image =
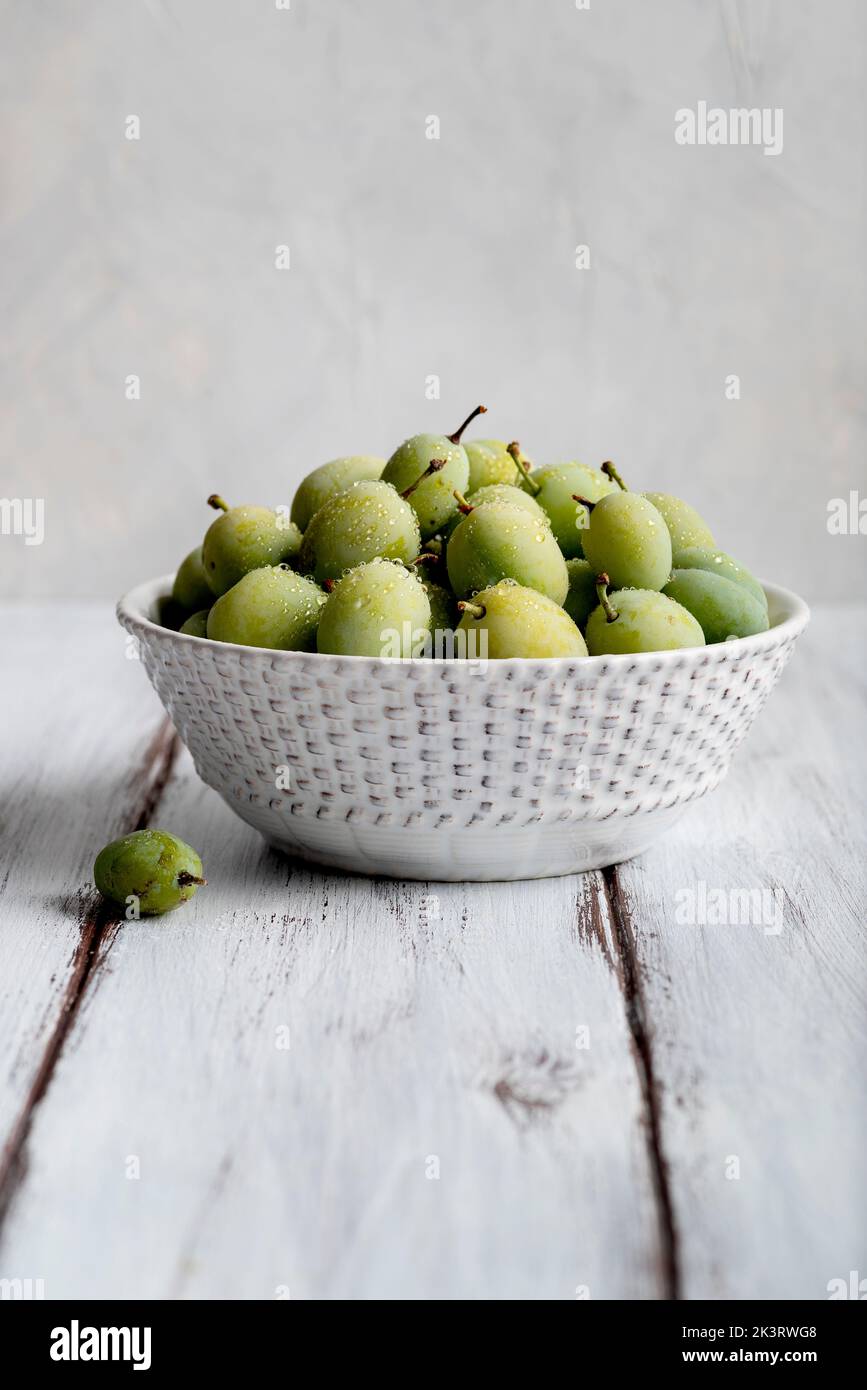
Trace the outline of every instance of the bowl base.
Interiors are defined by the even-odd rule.
[[[533,824],[523,829],[495,828],[425,831],[376,827],[360,828],[347,825],[329,827],[327,835],[321,822],[317,823],[315,843],[305,843],[302,830],[291,836],[262,832],[269,845],[275,850],[324,868],[335,868],[356,874],[428,882],[505,882],[563,876],[611,866],[640,855],[684,813],[684,804],[636,815],[631,825],[618,818],[615,824],[585,821],[567,827],[545,829]]]

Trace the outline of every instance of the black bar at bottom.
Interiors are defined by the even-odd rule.
[[[380,1328],[371,1302],[363,1302],[364,1323],[358,1325],[361,1339],[354,1338],[352,1305],[329,1303],[321,1309],[312,1302],[0,1301],[0,1339],[6,1364],[18,1372],[49,1371],[61,1377],[83,1372],[92,1377],[102,1369],[157,1378],[189,1370],[221,1377],[249,1373],[258,1366],[284,1366],[287,1374],[314,1357],[322,1373],[334,1370],[334,1352],[341,1344],[353,1358],[353,1372],[371,1374],[371,1357],[382,1372],[397,1373],[398,1346],[406,1348],[408,1305],[402,1305],[400,1335],[395,1342],[392,1322]],[[865,1332],[863,1309],[832,1302],[623,1303],[585,1301],[559,1307],[556,1328],[568,1337],[557,1354],[574,1361],[575,1371],[601,1363],[613,1371],[653,1372],[716,1366],[729,1370],[762,1366],[773,1369],[795,1365],[835,1372],[858,1363]],[[516,1340],[529,1350],[535,1338],[535,1318],[543,1315],[538,1304],[523,1304],[519,1324],[510,1313],[507,1328],[497,1330],[499,1304],[472,1303],[474,1360],[488,1371]],[[429,1373],[441,1357],[444,1374],[454,1373],[456,1349],[447,1324],[434,1330],[421,1306],[422,1364]],[[447,1317],[460,1321],[460,1305],[449,1305]],[[412,1374],[406,1363],[401,1375]]]

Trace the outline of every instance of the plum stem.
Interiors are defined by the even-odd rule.
[[[532,495],[537,496],[541,490],[541,486],[531,477],[531,465],[524,459],[517,441],[513,441],[507,447],[507,451],[513,459],[523,479]]]
[[[483,413],[487,413],[487,407],[479,404],[471,413],[454,433],[446,436],[449,441],[456,445],[460,443],[462,434],[469,424],[479,415]]]
[[[331,593],[335,586],[335,582],[333,578],[326,578],[323,582],[322,586],[326,593]]]
[[[587,509],[589,514],[597,504],[579,494],[572,494],[572,500],[573,500],[579,503]]]
[[[602,464],[601,469],[608,477],[618,485],[621,490],[625,491],[629,490],[626,485],[613,462],[607,461]]]
[[[610,623],[616,620],[619,616],[618,612],[612,604],[608,594],[608,588],[610,581],[608,574],[603,572],[598,575],[596,579],[596,591],[599,602],[606,615],[606,621]]]
[[[486,612],[486,606],[468,601],[459,601],[457,607],[462,613],[466,613],[475,620],[479,620],[485,616]]]
[[[446,460],[442,459],[432,459],[422,474],[406,489],[399,494],[405,501],[409,498],[424,479],[441,470],[446,465]]]
[[[207,882],[205,878],[190,874],[188,871],[183,870],[178,873],[177,880],[178,886],[182,888],[194,884],[200,886],[206,886]]]
[[[225,512],[229,511],[229,506],[221,496],[217,494],[211,494],[207,500],[207,505],[215,509]]]
[[[475,510],[474,506],[467,500],[459,490],[455,489],[453,495],[458,503],[459,511],[465,515],[469,514]]]

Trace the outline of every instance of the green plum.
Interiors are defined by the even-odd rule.
[[[458,655],[474,659],[484,658],[497,659],[521,658],[582,657],[587,655],[587,647],[579,629],[561,606],[536,590],[522,586],[509,579],[505,579],[479,592],[473,599],[459,604],[463,614],[457,632],[466,636],[457,646]]]
[[[516,442],[508,446],[523,475],[523,487],[545,512],[562,552],[567,559],[582,556],[583,535],[589,524],[588,510],[576,497],[594,502],[617,489],[616,485],[600,471],[578,462],[572,462],[531,470]]]
[[[305,532],[297,566],[302,573],[312,574],[319,583],[338,578],[350,569],[378,557],[409,562],[418,555],[421,543],[416,515],[411,506],[385,481],[361,480],[327,501],[312,518]]]
[[[670,577],[672,565],[671,539],[663,517],[652,504],[639,494],[623,490],[610,493],[591,506],[589,526],[583,533],[583,553],[597,574],[603,571],[609,573],[612,586],[617,589],[660,590]]]
[[[419,434],[405,441],[388,460],[382,475],[383,481],[392,484],[399,494],[407,499],[418,517],[422,539],[426,540],[443,529],[458,510],[454,492],[466,493],[468,487],[469,460],[460,440],[464,430],[477,415],[485,412],[485,407],[479,405],[452,435]]]
[[[492,484],[481,488],[466,499],[458,492],[454,493],[458,504],[458,510],[444,528],[443,534],[447,540],[461,520],[475,508],[490,502],[505,502],[519,507],[526,511],[538,521],[551,528],[547,515],[530,494],[515,486],[504,484]]]
[[[676,569],[662,592],[685,607],[700,623],[707,643],[717,643],[732,637],[744,637],[766,631],[769,625],[767,608],[746,586],[724,576],[701,568]]]
[[[705,641],[701,626],[689,611],[673,599],[655,590],[630,588],[607,594],[608,576],[603,574],[598,577],[598,594],[600,602],[588,618],[585,635],[590,655],[641,653],[704,646]]]
[[[430,644],[431,604],[423,583],[413,569],[392,560],[376,558],[351,570],[335,583],[322,612],[317,637],[318,650],[323,653],[380,657],[407,657],[424,654]]]
[[[322,465],[307,474],[298,487],[291,506],[291,520],[304,532],[313,516],[331,497],[343,491],[357,481],[371,481],[380,479],[386,460],[374,456],[358,455],[338,458]]]
[[[491,484],[471,492],[467,500],[470,506],[476,507],[488,502],[505,502],[522,508],[537,520],[550,526],[548,515],[531,494],[516,486],[505,484]]]
[[[210,608],[204,608],[192,614],[182,625],[179,630],[182,634],[194,636],[203,638],[207,636],[207,624]]]
[[[317,627],[326,599],[324,592],[311,580],[296,573],[286,564],[251,571],[216,601],[208,616],[207,635],[210,639],[233,644],[273,649],[310,651],[315,649]]]
[[[767,598],[762,587],[752,574],[725,552],[701,547],[689,547],[673,551],[673,569],[698,569],[720,575],[746,588],[767,611]]]
[[[483,487],[499,484],[516,485],[520,479],[519,471],[504,441],[478,438],[464,445],[469,463],[468,493],[471,494]]]
[[[188,612],[193,612],[210,606],[215,598],[206,576],[202,558],[202,546],[188,554],[181,564],[175,577],[171,598]]]
[[[510,503],[490,502],[471,510],[457,526],[449,539],[446,558],[449,577],[454,593],[462,598],[495,585],[500,579],[511,578],[518,584],[544,594],[558,604],[562,604],[568,592],[569,584],[566,563],[550,528],[520,507]]]
[[[670,533],[673,551],[695,546],[714,548],[715,542],[712,533],[700,515],[691,505],[679,498],[666,493],[646,492],[641,494],[653,504],[663,517]]]
[[[110,843],[98,853],[93,870],[95,886],[104,896],[121,905],[135,905],[137,915],[160,915],[188,900],[206,881],[202,875],[202,863],[198,854],[185,842],[163,830],[143,829],[132,833]]]
[[[598,603],[596,584],[596,573],[585,558],[572,558],[566,562],[569,581],[569,590],[563,607],[579,628],[583,630],[590,614]]]
[[[223,512],[211,525],[206,533],[202,548],[203,567],[213,595],[220,597],[249,572],[289,561],[298,554],[301,544],[301,531],[281,510],[249,505],[230,507],[214,493],[208,500],[210,506]]]

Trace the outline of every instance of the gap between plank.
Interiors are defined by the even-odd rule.
[[[14,1198],[26,1175],[27,1165],[26,1147],[36,1110],[47,1093],[67,1039],[75,1022],[85,995],[100,965],[104,961],[122,923],[118,919],[116,906],[100,900],[94,904],[81,925],[81,935],[73,956],[71,972],[61,998],[60,1009],[30,1090],[0,1158],[0,1235]],[[181,743],[167,719],[158,729],[133,776],[127,792],[128,811],[121,816],[121,835],[146,828],[157,806],[171,774]]]
[[[661,1105],[647,1020],[647,1014],[631,919],[615,865],[601,870],[619,961],[627,1024],[631,1034],[639,1080],[647,1117],[648,1150],[659,1220],[662,1274],[666,1300],[677,1301],[681,1298],[679,1251],[667,1165],[662,1148]]]

